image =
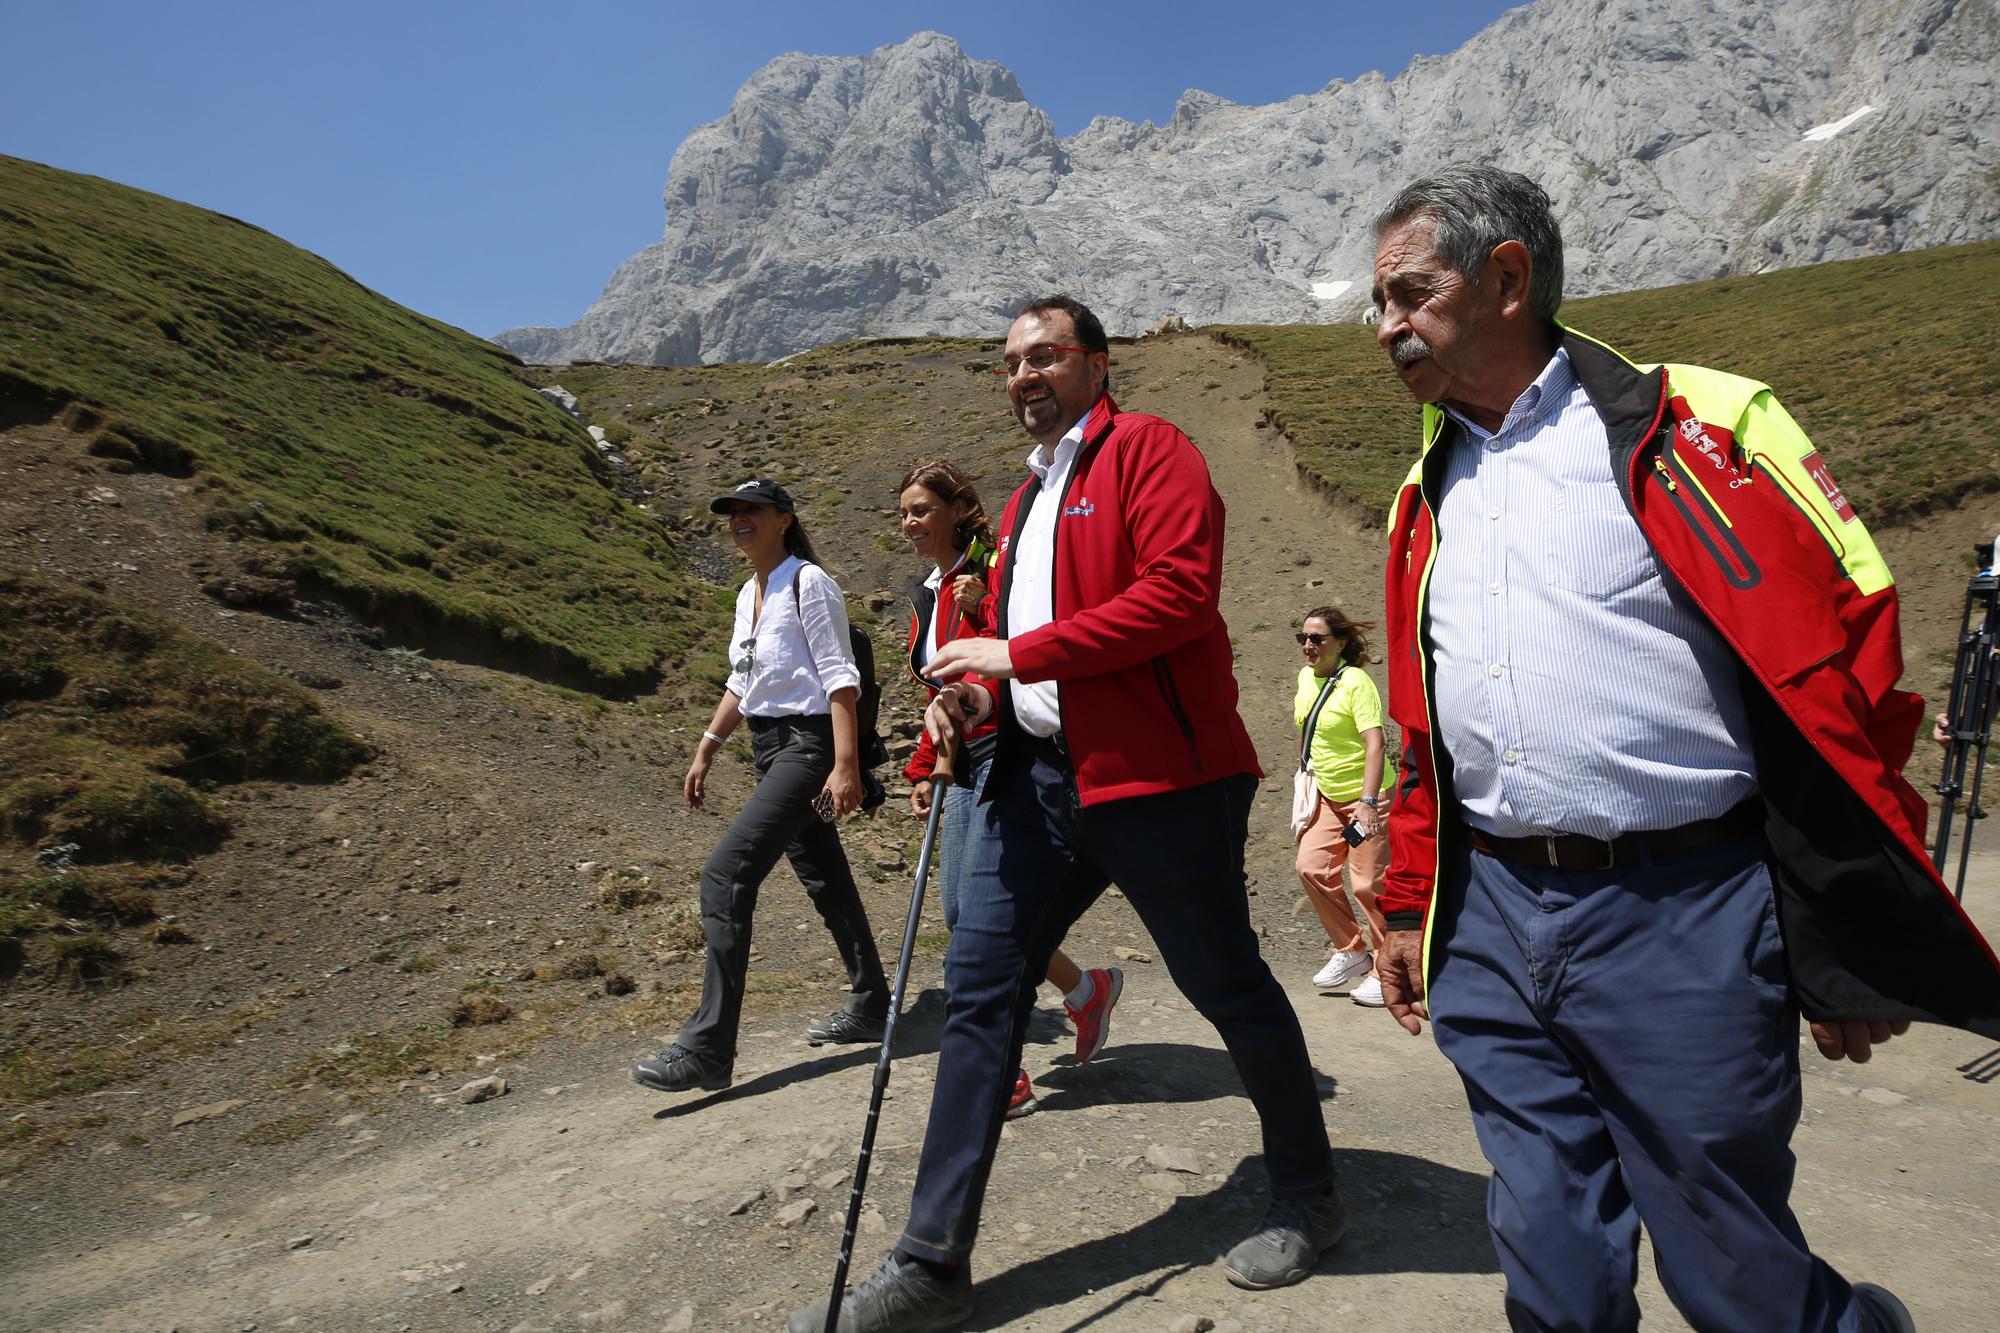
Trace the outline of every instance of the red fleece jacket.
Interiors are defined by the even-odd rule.
[[[1199,451],[1179,429],[1159,418],[1120,411],[1108,395],[1094,405],[1086,421],[1083,444],[1060,498],[1063,508],[1056,523],[1052,622],[1010,638],[1005,623],[1008,553],[1022,530],[1031,503],[1056,503],[1032,475],[1010,498],[1001,522],[1001,549],[994,571],[996,635],[1008,639],[1014,668],[1022,681],[1059,681],[1063,730],[1083,806],[1127,797],[1179,790],[1242,773],[1262,775],[1254,748],[1238,713],[1231,644],[1218,608],[1223,564],[1224,509]],[[1023,736],[1010,719],[1010,691],[987,685],[1003,715],[992,790]]]

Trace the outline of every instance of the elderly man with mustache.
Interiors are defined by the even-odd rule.
[[[1924,855],[1924,803],[1903,778],[1923,703],[1895,686],[1901,670],[1895,588],[1874,544],[1808,438],[1762,383],[1691,365],[1639,365],[1559,323],[1563,247],[1548,196],[1524,176],[1461,166],[1407,186],[1378,219],[1378,339],[1423,412],[1423,450],[1395,504],[1386,584],[1390,711],[1405,739],[1381,906],[1389,932],[1378,967],[1389,1010],[1414,1034],[1426,1016],[1461,1075],[1492,1175],[1488,1211],[1514,1330],[1634,1329],[1637,1232],[1645,1222],[1668,1296],[1698,1330],[1906,1330],[1912,1317],[1888,1290],[1847,1281],[1810,1251],[1789,1205],[1800,1104],[1799,1012],[1823,1056],[1858,1060],[1918,1019],[2000,1036],[2000,967]]]

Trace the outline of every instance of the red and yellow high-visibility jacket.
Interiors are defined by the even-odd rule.
[[[1930,865],[1923,841],[1926,804],[1902,775],[1924,712],[1922,698],[1896,687],[1902,668],[1895,588],[1877,548],[1804,433],[1761,383],[1692,365],[1636,366],[1594,339],[1563,329],[1563,345],[1609,436],[1612,470],[1628,508],[1668,578],[1710,622],[1738,659],[1762,791],[1780,926],[1798,1002],[1812,1020],[1910,1019],[1958,1025],[2000,1040],[2000,963]],[[1451,759],[1434,737],[1426,584],[1436,557],[1438,481],[1449,446],[1461,429],[1443,410],[1424,408],[1424,449],[1391,511],[1386,617],[1390,712],[1406,739],[1390,820],[1391,862],[1379,900],[1393,930],[1424,926],[1427,986],[1450,986],[1450,940],[1459,889],[1438,875],[1467,834],[1452,792]]]

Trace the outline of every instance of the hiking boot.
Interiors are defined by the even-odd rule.
[[[1080,1064],[1088,1061],[1100,1052],[1108,1039],[1110,1015],[1122,992],[1122,970],[1116,967],[1089,969],[1086,974],[1093,984],[1091,995],[1080,1008],[1070,1008],[1065,1002],[1065,1009],[1076,1030],[1076,1061]]]
[[[877,1043],[883,1038],[886,1019],[879,1017],[871,1019],[842,1010],[838,1010],[809,1024],[805,1032],[805,1038],[809,1045],[856,1043]]]
[[[690,1052],[678,1043],[674,1043],[657,1055],[634,1063],[631,1068],[632,1079],[643,1086],[666,1092],[676,1092],[697,1089],[708,1091],[722,1090],[732,1085],[733,1059]]]
[[[1873,1316],[1878,1327],[1885,1333],[1915,1333],[1914,1319],[1904,1303],[1891,1292],[1876,1284],[1863,1282],[1853,1284],[1853,1291],[1857,1304]]]
[[[1259,1232],[1237,1245],[1226,1257],[1226,1276],[1233,1285],[1253,1290],[1264,1290],[1295,1284],[1310,1276],[1320,1256],[1339,1242],[1348,1227],[1348,1218],[1335,1183],[1314,1200],[1273,1199]]]
[[[973,1307],[968,1264],[961,1263],[949,1279],[941,1279],[919,1263],[892,1252],[875,1271],[844,1296],[837,1327],[840,1333],[926,1333],[953,1328],[970,1317]],[[824,1297],[790,1315],[786,1333],[824,1333],[829,1299]]]
[[[1031,1082],[1023,1067],[1018,1073],[1017,1077],[1004,1118],[1010,1120],[1033,1113],[1038,1107],[1038,1102]]]

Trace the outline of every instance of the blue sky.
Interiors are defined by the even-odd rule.
[[[753,70],[787,50],[853,56],[928,28],[952,34],[973,57],[1002,62],[1066,135],[1101,113],[1160,122],[1189,86],[1244,103],[1271,102],[1376,68],[1395,75],[1416,55],[1449,52],[1508,7],[1497,0],[1430,0],[1418,5],[1309,0],[1235,2],[913,4],[737,0],[706,4],[415,0],[277,0],[164,3],[159,0],[0,0],[10,68],[0,91],[0,151],[141,187],[243,218],[322,255],[393,299],[482,335],[522,323],[568,323],[582,313],[618,264],[662,232],[662,190],[672,152],[695,126],[718,117]]]

